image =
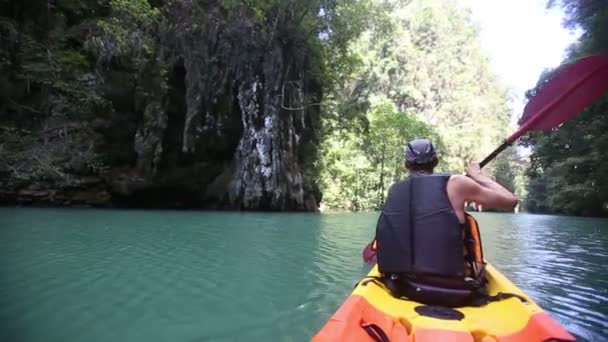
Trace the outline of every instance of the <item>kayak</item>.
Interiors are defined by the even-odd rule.
[[[429,342],[434,341],[467,342],[476,342],[553,341],[575,341],[574,337],[528,296],[489,263],[486,265],[487,287],[489,295],[494,296],[500,293],[508,293],[517,295],[507,298],[490,302],[483,306],[451,308],[426,305],[405,299],[394,298],[380,281],[371,281],[380,275],[376,264],[366,277],[358,283],[351,294],[325,324],[312,338],[312,342],[335,341],[367,341],[378,342],[401,341]]]

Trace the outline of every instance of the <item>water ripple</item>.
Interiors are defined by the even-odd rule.
[[[369,269],[361,263],[360,250],[372,238],[378,213],[340,214],[291,214],[154,211],[17,209],[0,209],[0,340],[5,341],[197,341],[240,341],[247,340],[306,341],[321,327],[352,290],[353,286]],[[481,225],[486,257],[582,341],[600,341],[608,338],[608,221],[565,217],[474,213]]]

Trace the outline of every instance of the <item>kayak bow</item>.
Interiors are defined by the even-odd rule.
[[[522,297],[525,301],[515,297],[489,303],[481,307],[463,307],[454,309],[424,305],[413,301],[394,298],[379,281],[367,280],[380,275],[376,264],[366,278],[357,285],[352,293],[312,339],[313,342],[336,341],[373,341],[377,342],[400,341],[424,342],[439,341],[466,342],[486,342],[497,341],[504,342],[527,341],[575,341],[574,337],[531,299],[489,263],[486,268],[487,274],[489,295],[501,293],[513,293]]]

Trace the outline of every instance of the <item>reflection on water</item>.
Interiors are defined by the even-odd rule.
[[[247,340],[306,341],[325,323],[368,269],[361,261],[360,251],[373,235],[378,213],[336,214],[292,214],[98,210],[0,209],[0,341],[242,341]],[[571,331],[583,340],[596,341],[608,339],[608,221],[567,217],[474,213],[481,225],[486,257]]]
[[[598,341],[608,338],[608,277],[606,265],[608,261],[608,221],[595,219],[522,214],[518,215],[488,214],[477,215],[482,226],[487,258],[495,264],[520,287],[530,295],[568,329],[582,340]]]

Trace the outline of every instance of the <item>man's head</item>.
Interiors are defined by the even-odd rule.
[[[416,139],[411,141],[406,145],[405,162],[406,167],[410,172],[414,171],[415,172],[419,171],[432,173],[434,168],[438,165],[438,158],[435,149],[431,141],[427,139]]]

